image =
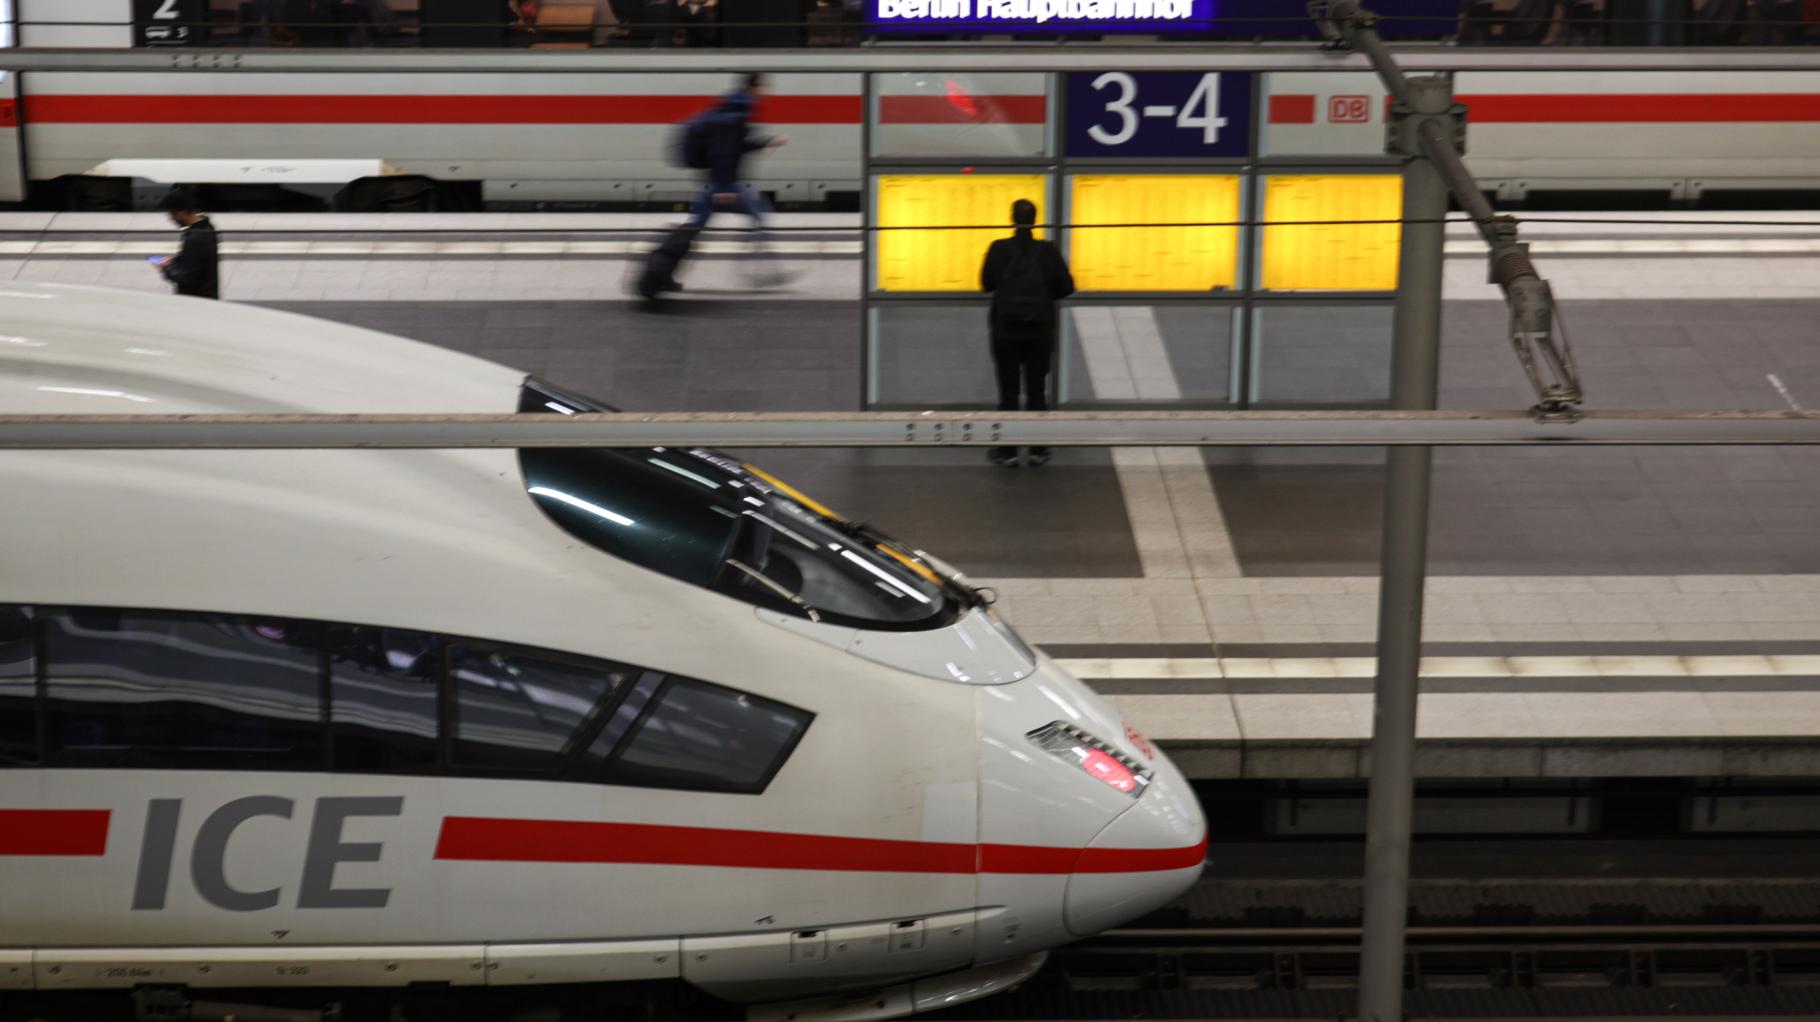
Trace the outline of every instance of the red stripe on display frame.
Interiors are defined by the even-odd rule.
[[[224,123],[278,124],[671,124],[683,121],[713,104],[716,97],[687,95],[547,95],[537,96],[465,95],[46,95],[28,96],[24,114],[30,123],[103,124],[152,123],[185,124]],[[854,95],[767,96],[759,106],[757,120],[793,124],[858,124],[862,116],[861,98]]]
[[[1805,122],[1820,121],[1820,94],[1635,94],[1463,95],[1456,98],[1467,106],[1469,123],[1620,123]]]
[[[999,123],[1041,125],[1047,117],[1046,97],[1040,95],[971,95],[958,94],[950,96],[881,96],[879,100],[879,119],[881,124],[944,124]]]
[[[1312,124],[1315,120],[1315,97],[1311,95],[1292,95],[1282,94],[1269,96],[1267,118],[1270,123],[1291,124]]]
[[[0,809],[0,856],[105,856],[111,810]]]
[[[1194,846],[1170,849],[1080,849],[1040,846],[927,842],[645,824],[468,817],[445,817],[434,855],[437,860],[595,863],[708,866],[731,868],[958,874],[991,873],[1048,874],[1164,871],[1195,867],[1204,859],[1207,837]]]

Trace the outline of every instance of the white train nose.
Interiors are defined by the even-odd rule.
[[[1205,819],[1187,781],[1164,755],[1157,753],[1151,783],[1131,807],[1112,820],[1083,851],[1066,887],[1064,923],[1071,934],[1084,937],[1124,923],[1170,902],[1193,886],[1200,874],[1208,845]]]

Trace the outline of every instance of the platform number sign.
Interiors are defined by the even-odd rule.
[[[207,0],[134,0],[134,44],[140,46],[170,46],[193,45],[203,43],[209,13]]]
[[[1067,87],[1067,155],[1074,157],[1244,157],[1250,147],[1252,74],[1229,72],[1105,72],[1069,73]]]

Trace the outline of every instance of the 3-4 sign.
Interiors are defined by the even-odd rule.
[[[194,45],[203,42],[208,18],[208,0],[134,0],[134,44],[140,46]]]
[[[1106,72],[1067,75],[1067,155],[1073,157],[1245,157],[1250,147],[1252,74],[1228,72]]]

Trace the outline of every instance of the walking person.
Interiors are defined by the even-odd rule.
[[[750,152],[779,147],[788,140],[783,136],[753,137],[750,122],[766,85],[763,74],[747,73],[739,87],[726,93],[714,107],[685,123],[680,136],[679,161],[689,168],[705,171],[705,179],[689,209],[686,222],[672,232],[654,252],[638,282],[638,292],[648,300],[656,300],[662,293],[680,289],[673,276],[698,234],[718,208],[730,208],[752,218],[755,243],[761,250],[766,240],[764,228],[770,209],[759,189],[742,179],[741,166]],[[775,286],[784,280],[782,273],[760,274],[759,286]]]
[[[991,352],[995,364],[999,396],[998,410],[1019,411],[1021,388],[1024,411],[1047,411],[1047,383],[1054,355],[1059,317],[1058,302],[1075,292],[1075,284],[1062,253],[1053,242],[1033,238],[1037,209],[1030,200],[1020,199],[1012,204],[1013,237],[995,240],[987,251],[981,273],[981,288],[992,295],[989,317]],[[1011,468],[1018,464],[1018,448],[997,446],[988,452],[993,464]],[[1048,447],[1031,447],[1026,462],[1034,467],[1047,464],[1051,456]]]
[[[213,224],[198,209],[199,204],[192,192],[178,187],[169,193],[160,201],[160,207],[181,230],[180,250],[174,256],[151,260],[153,264],[174,286],[177,294],[219,300],[218,236]]]

